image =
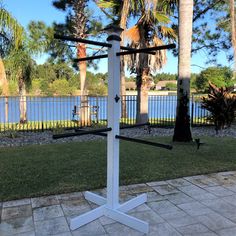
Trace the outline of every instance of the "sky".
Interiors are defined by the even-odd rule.
[[[36,21],[44,21],[48,26],[53,22],[63,22],[65,18],[65,13],[58,10],[52,6],[52,0],[3,0],[3,5],[18,21],[22,25],[26,28],[28,23],[33,20]],[[192,73],[199,73],[203,69],[209,66],[205,64],[206,59],[206,55],[202,52],[192,56]],[[167,63],[164,67],[161,72],[173,73],[177,73],[178,62],[177,58],[173,56],[169,51],[167,55],[167,59],[168,57]],[[97,72],[101,72],[103,73],[107,72],[107,59],[102,59],[99,63]],[[227,66],[231,66],[227,61],[224,53],[218,56],[218,62],[223,65]],[[36,58],[37,63],[43,63],[47,57],[44,54],[40,57]],[[93,72],[93,69],[89,69]]]

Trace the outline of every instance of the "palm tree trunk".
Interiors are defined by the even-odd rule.
[[[234,56],[234,79],[236,76],[236,30],[235,26],[236,28],[235,21],[235,1],[233,0],[229,0],[230,15],[231,27],[231,37],[232,37],[231,39],[233,48]]]
[[[81,99],[80,118],[81,126],[87,126],[91,124],[90,117],[90,112],[88,102],[88,97],[86,85],[86,74],[87,66],[86,61],[81,61],[83,62],[79,62],[78,67],[79,65],[80,77],[80,89]],[[84,44],[78,44],[77,47],[77,54],[78,58],[81,58],[86,57],[86,45]]]
[[[8,90],[8,81],[7,81],[5,69],[4,64],[2,58],[0,58],[0,87],[2,91],[2,95],[7,96],[8,96],[9,91]]]
[[[27,106],[26,101],[27,103],[26,98],[26,87],[25,83],[23,79],[20,79],[19,82],[19,87],[20,103],[20,123],[23,124],[27,122]]]
[[[1,91],[3,96],[5,96],[5,121],[7,124],[8,120],[9,109],[8,104],[8,98],[9,92],[8,85],[8,81],[6,77],[6,74],[4,64],[2,58],[0,58],[0,89],[3,91]]]
[[[124,57],[121,57],[120,59],[121,67],[120,65],[121,71],[121,99],[121,116],[122,118],[126,118],[127,117],[126,100],[126,94],[125,77],[125,68]],[[130,8],[130,0],[124,0],[123,3],[123,5],[121,13],[120,27],[125,30],[126,30],[126,28],[127,20]],[[124,45],[124,31],[121,35],[121,45]]]
[[[178,42],[179,44],[178,67],[178,77],[177,98],[177,102],[176,117],[173,141],[178,141],[187,142],[192,141],[192,138],[190,126],[190,117],[189,113],[190,97],[190,88],[191,66],[191,54],[192,32],[193,6],[193,0],[179,0],[179,38]]]
[[[140,75],[137,75],[137,107],[136,122],[137,124],[142,123],[147,123],[149,118],[148,117],[148,85],[149,69],[145,67]]]

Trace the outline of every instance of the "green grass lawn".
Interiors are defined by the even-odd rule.
[[[106,186],[106,142],[101,140],[100,141],[82,142],[48,145],[39,145],[11,148],[0,148],[0,201],[44,195],[94,189]],[[120,169],[120,179],[121,185],[161,180],[199,174],[230,170],[236,170],[236,139],[232,138],[224,138],[202,137],[201,141],[205,143],[198,151],[195,143],[187,144],[175,143],[172,151],[149,146],[127,142],[121,142]],[[149,140],[165,143],[171,143],[171,137],[164,137],[160,138],[154,138]]]

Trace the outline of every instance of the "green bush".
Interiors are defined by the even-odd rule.
[[[40,95],[41,93],[41,85],[40,80],[36,79],[32,81],[31,87],[29,93],[32,95]]]
[[[16,80],[10,80],[9,83],[9,95],[12,96],[18,96],[19,95],[18,90],[18,84]]]
[[[72,90],[76,88],[74,88],[69,86],[69,82],[65,79],[59,79],[57,80],[56,80],[51,84],[50,89],[51,92],[56,95],[68,95],[73,93],[74,91]]]
[[[167,83],[166,84],[166,88],[169,90],[177,90],[177,84],[169,82]]]
[[[201,106],[210,112],[210,116],[207,118],[212,121],[213,121],[215,125],[216,131],[218,134],[218,131],[224,129],[222,128],[230,127],[231,123],[234,121],[236,112],[236,95],[232,95],[229,89],[223,88],[224,87],[219,88],[214,85],[210,83],[209,84],[209,90],[208,97],[203,97]]]
[[[233,85],[233,73],[231,69],[227,67],[209,67],[201,72],[196,78],[196,80],[195,82],[197,90],[200,91],[205,92],[208,88],[208,86],[209,82],[210,82],[216,86],[219,87],[229,87]]]

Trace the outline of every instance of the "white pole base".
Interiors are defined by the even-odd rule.
[[[107,205],[107,201],[106,198],[104,198],[96,194],[89,192],[85,192],[85,198],[90,201],[98,205],[100,205],[101,206],[84,214],[71,219],[70,223],[70,227],[72,231],[84,225],[93,221],[102,216],[106,216],[120,223],[130,227],[143,233],[148,233],[149,229],[149,224],[144,221],[138,219],[129,215],[125,214],[125,212],[127,212],[146,202],[147,200],[147,195],[143,194],[122,204],[119,204],[118,208],[113,209]]]

